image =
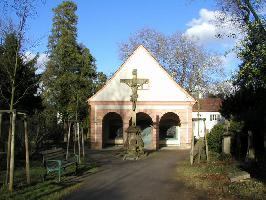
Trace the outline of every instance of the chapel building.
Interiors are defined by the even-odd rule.
[[[132,70],[137,69],[137,77],[140,79],[149,79],[148,83],[143,85],[138,91],[138,96],[136,110],[137,114],[136,119],[137,126],[141,128],[145,149],[157,149],[163,146],[173,146],[190,147],[192,132],[192,108],[195,103],[195,99],[181,87],[176,82],[158,62],[147,49],[140,45],[119,68],[110,80],[108,80],[104,87],[93,96],[87,100],[90,108],[90,135],[91,147],[94,149],[101,149],[110,145],[123,145],[126,138],[126,130],[131,123],[132,109],[132,103],[130,99],[132,92],[131,88],[127,85],[119,81],[122,79],[132,79]]]

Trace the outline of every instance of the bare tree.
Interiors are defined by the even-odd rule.
[[[1,7],[0,31],[1,37],[5,36],[9,34],[15,34],[17,42],[13,46],[14,56],[11,58],[6,58],[13,61],[9,61],[14,65],[12,66],[4,66],[8,75],[9,88],[10,92],[10,96],[4,98],[8,100],[9,109],[13,114],[14,107],[28,92],[34,85],[29,85],[20,96],[16,95],[17,88],[21,83],[17,81],[18,72],[19,68],[19,63],[21,58],[22,52],[22,47],[26,40],[25,34],[27,27],[27,20],[31,17],[35,15],[35,9],[37,4],[37,0],[17,0],[9,1],[5,0],[0,3]],[[14,130],[10,128],[8,136],[7,162],[7,167],[6,182],[7,184],[9,179],[9,190],[12,192],[13,188],[14,158],[10,158],[11,150],[12,147],[14,150],[14,143],[11,144],[11,139],[14,135]],[[12,120],[12,115],[10,115],[10,124],[15,123]],[[3,97],[2,91],[2,87],[0,91]],[[15,156],[13,153],[11,156]]]
[[[180,33],[176,33],[170,36],[165,35],[152,29],[144,28],[133,35],[127,40],[129,41],[124,42],[119,45],[119,52],[120,58],[124,61],[134,50],[138,46],[142,44],[149,50],[158,61],[173,77],[181,86],[185,88],[189,91],[194,91],[196,86],[199,88],[206,88],[209,83],[214,82],[216,77],[221,77],[223,74],[223,68],[221,59],[218,55],[209,53],[200,46],[193,40]]]
[[[216,0],[218,7],[222,9],[222,13],[227,14],[222,16],[230,15],[231,17],[230,19],[235,22],[242,27],[250,28],[253,23],[257,23],[265,32],[265,11],[266,1],[264,0]],[[221,17],[222,21],[226,18]]]

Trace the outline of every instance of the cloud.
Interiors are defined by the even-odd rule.
[[[230,77],[234,72],[237,68],[241,61],[237,57],[236,46],[239,46],[239,42],[242,40],[245,35],[243,30],[241,30],[239,25],[235,23],[232,16],[227,16],[222,12],[218,10],[214,11],[202,8],[199,12],[199,17],[193,19],[187,23],[188,28],[184,34],[187,37],[191,38],[208,50],[220,54],[221,63],[224,67],[225,72],[226,76]],[[223,37],[216,37],[220,34]],[[220,19],[224,19],[222,23]],[[233,35],[235,37],[229,37]]]
[[[45,66],[49,59],[47,54],[43,53],[40,53],[38,58],[37,61],[36,66],[37,70],[36,73],[39,74],[43,72],[45,68]],[[27,51],[25,54],[25,60],[30,60],[34,58],[37,54],[32,52]]]
[[[188,28],[185,33],[186,36],[191,38],[197,41],[202,45],[207,46],[214,46],[218,44],[224,49],[234,46],[235,44],[243,35],[237,25],[234,24],[231,17],[226,15],[220,11],[212,11],[204,8],[199,11],[199,18],[195,18],[191,20],[191,21],[187,23]],[[222,18],[225,19],[222,23],[218,20]],[[221,34],[224,37],[216,37]],[[235,37],[228,37],[233,35]]]

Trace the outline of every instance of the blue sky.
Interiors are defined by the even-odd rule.
[[[82,1],[74,0],[78,7],[77,13],[78,17],[78,41],[84,43],[91,51],[97,62],[98,71],[102,71],[108,75],[116,70],[120,66],[121,62],[118,56],[118,43],[128,40],[129,36],[142,28],[148,27],[167,34],[172,34],[177,31],[186,32],[190,32],[200,35],[202,44],[213,51],[217,51],[221,53],[232,46],[232,41],[228,41],[213,39],[213,35],[208,35],[211,32],[204,28],[213,11],[217,9],[214,1],[200,0],[119,0],[98,0]],[[45,52],[52,24],[52,20],[53,14],[52,9],[62,2],[58,0],[46,0],[45,5],[40,5],[37,9],[37,16],[28,23],[27,35],[32,40],[40,40],[40,44],[32,51],[41,53]],[[234,56],[231,58],[227,57],[226,71],[227,73],[236,68],[236,63]]]

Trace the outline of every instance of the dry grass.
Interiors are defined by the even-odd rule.
[[[235,173],[241,171],[232,162],[228,161],[214,161],[209,163],[205,163],[195,164],[191,166],[188,161],[179,165],[177,169],[178,173],[178,179],[182,181],[188,186],[195,188],[195,189],[207,192],[211,199],[255,199],[259,200],[262,199],[266,199],[266,186],[261,182],[257,180],[252,178],[248,180],[241,182],[235,183],[231,183],[228,177],[228,173]]]

